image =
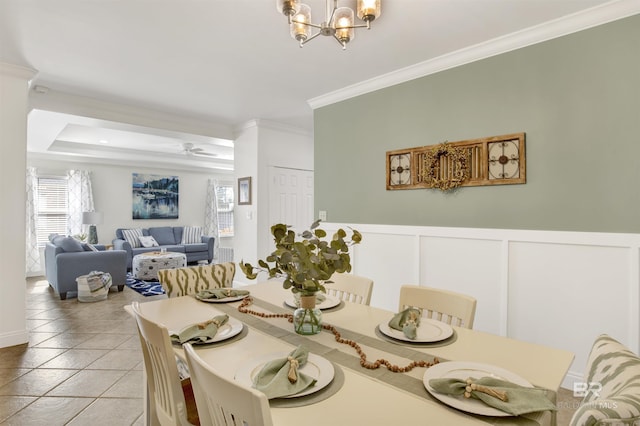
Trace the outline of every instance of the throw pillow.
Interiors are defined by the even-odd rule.
[[[97,252],[99,251],[94,245],[87,243],[83,243],[82,245],[85,251],[93,251]]]
[[[139,237],[143,236],[142,231],[139,227],[134,229],[123,229],[122,232],[124,239],[130,244],[132,248],[137,248],[141,247],[141,243]]]
[[[80,252],[84,251],[84,249],[79,241],[71,237],[65,237],[61,240],[60,245],[60,247],[66,252]]]
[[[159,245],[153,236],[138,236],[138,238],[143,247],[147,248],[150,247],[155,247],[159,246]]]
[[[201,239],[203,234],[202,231],[202,227],[198,226],[185,226],[183,230],[182,239],[181,244],[192,244],[201,243]]]
[[[50,236],[50,239],[51,243],[57,247],[61,247],[62,245],[62,243],[66,237],[62,235],[56,234],[52,234],[52,236]]]

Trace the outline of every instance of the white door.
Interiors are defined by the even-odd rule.
[[[314,194],[313,171],[307,170],[293,169],[271,166],[269,169],[269,225],[283,223],[290,226],[298,232],[307,229],[314,219],[314,206],[313,202]]]

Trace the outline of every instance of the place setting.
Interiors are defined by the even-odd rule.
[[[301,344],[293,350],[264,354],[249,360],[240,365],[235,374],[235,379],[244,385],[254,388],[264,393],[269,398],[271,407],[294,407],[312,404],[323,400],[338,392],[344,381],[344,375],[341,369],[325,358],[310,352]]]
[[[200,345],[227,343],[243,338],[247,333],[246,328],[242,322],[225,314],[221,314],[206,320],[188,325],[176,331],[169,330],[170,337],[173,344],[181,346],[186,343],[190,343],[195,346]]]
[[[558,407],[548,398],[546,389],[537,388],[521,376],[500,367],[488,364],[471,362],[450,361],[439,363],[427,369],[423,377],[423,383],[426,389],[434,398],[451,407],[469,413],[485,416],[504,417],[515,416],[542,411],[555,411]]]
[[[248,290],[229,288],[213,288],[197,292],[194,296],[197,300],[208,303],[227,303],[239,301],[250,295]]]
[[[379,324],[376,328],[376,334],[380,337],[388,341],[398,344],[403,344],[415,346],[437,346],[446,345],[452,343],[456,340],[456,334],[451,326],[443,322],[429,318],[422,317],[422,310],[417,308],[407,308],[393,316],[389,321],[385,321]]]

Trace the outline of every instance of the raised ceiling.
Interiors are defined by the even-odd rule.
[[[529,44],[551,37],[640,12],[637,0],[604,1],[596,0],[383,0],[381,19],[374,21],[371,30],[360,30],[344,52],[333,39],[321,36],[301,49],[289,35],[285,17],[276,11],[275,0],[0,0],[0,62],[28,67],[36,71],[31,96],[34,109],[29,116],[28,150],[31,155],[110,161],[141,158],[168,164],[186,164],[228,172],[233,169],[232,139],[239,128],[255,119],[311,133],[313,125],[312,108],[362,92],[423,75],[430,68],[436,70]],[[317,21],[324,15],[324,0],[308,0]],[[197,156],[184,151],[184,142],[213,155]],[[356,0],[343,2],[354,6]]]

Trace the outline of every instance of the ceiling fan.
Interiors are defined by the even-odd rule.
[[[205,152],[204,149],[196,147],[193,143],[189,142],[184,142],[182,145],[182,153],[183,153],[188,156],[194,155],[201,156],[207,156],[216,157],[217,155],[218,154]]]

